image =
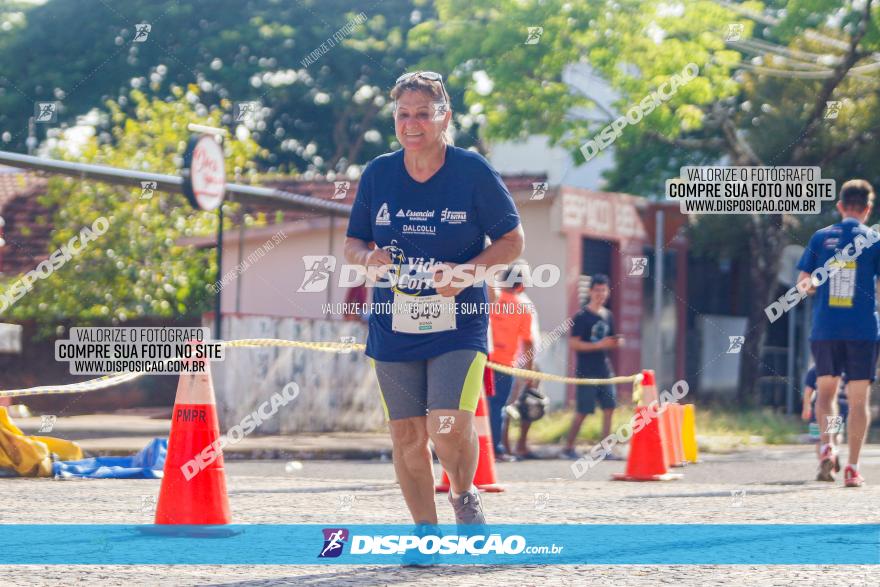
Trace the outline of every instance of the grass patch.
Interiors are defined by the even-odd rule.
[[[730,448],[737,445],[765,444],[783,444],[792,442],[792,437],[807,432],[807,426],[796,415],[788,416],[768,409],[744,411],[736,411],[696,407],[696,428],[701,447],[708,450]],[[539,444],[558,444],[564,442],[574,415],[572,409],[553,411],[532,425],[529,434],[529,441]],[[585,419],[578,438],[581,442],[595,443],[601,440],[602,412],[596,412]],[[632,410],[626,406],[615,410],[612,422],[612,431],[627,423],[632,416]],[[512,443],[519,436],[518,423],[512,423],[511,438]]]

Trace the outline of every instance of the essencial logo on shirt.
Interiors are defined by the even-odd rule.
[[[414,225],[406,224],[402,226],[402,231],[404,235],[421,235],[436,236],[436,227],[427,225]]]
[[[444,208],[441,213],[441,223],[455,224],[459,224],[463,223],[467,221],[467,211],[455,211]]]
[[[374,223],[378,226],[385,226],[390,225],[390,215],[388,210],[388,206],[387,202],[383,203],[378,212]]]
[[[406,218],[410,221],[423,222],[427,222],[429,219],[433,219],[435,215],[435,210],[416,210],[408,209],[405,211],[401,209],[397,211],[396,217],[401,218]]]

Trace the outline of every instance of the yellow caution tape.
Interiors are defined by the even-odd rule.
[[[0,391],[0,397],[12,397],[34,395],[80,393],[100,390],[137,379],[148,372],[129,372],[107,375],[83,382],[65,385],[35,387],[24,389]],[[325,352],[346,353],[354,350],[365,351],[365,345],[361,343],[299,341],[272,339],[243,339],[231,341],[221,341],[227,347],[253,348],[272,347],[301,348]],[[625,383],[632,383],[640,390],[641,374],[601,379],[567,377],[507,366],[487,361],[487,366],[493,370],[526,379],[585,385],[595,385]]]

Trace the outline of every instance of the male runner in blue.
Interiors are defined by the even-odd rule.
[[[864,224],[871,212],[875,195],[872,186],[865,180],[849,180],[842,186],[837,208],[842,217],[841,222],[821,229],[812,236],[799,263],[799,288],[815,295],[811,347],[816,366],[818,396],[816,403],[816,417],[820,427],[820,444],[818,481],[834,481],[832,472],[841,470],[833,436],[824,425],[834,413],[833,406],[841,374],[845,371],[849,380],[846,387],[850,410],[848,421],[849,462],[844,472],[845,487],[859,487],[865,483],[859,471],[859,456],[869,425],[868,397],[870,385],[876,375],[877,341],[880,324],[875,306],[876,277],[880,272],[880,236]]]

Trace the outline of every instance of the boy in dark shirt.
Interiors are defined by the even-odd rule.
[[[624,342],[622,336],[614,334],[611,311],[603,306],[610,295],[609,280],[606,275],[596,274],[591,281],[589,302],[575,317],[569,342],[572,349],[577,352],[576,378],[613,378],[613,373],[607,351],[622,347]],[[597,399],[603,411],[602,439],[610,435],[612,416],[616,405],[616,390],[613,384],[604,385],[577,385],[576,412],[562,456],[566,458],[577,459],[582,456],[575,450],[576,439],[585,417],[595,411]],[[610,460],[620,459],[617,455],[610,454],[605,457]]]

